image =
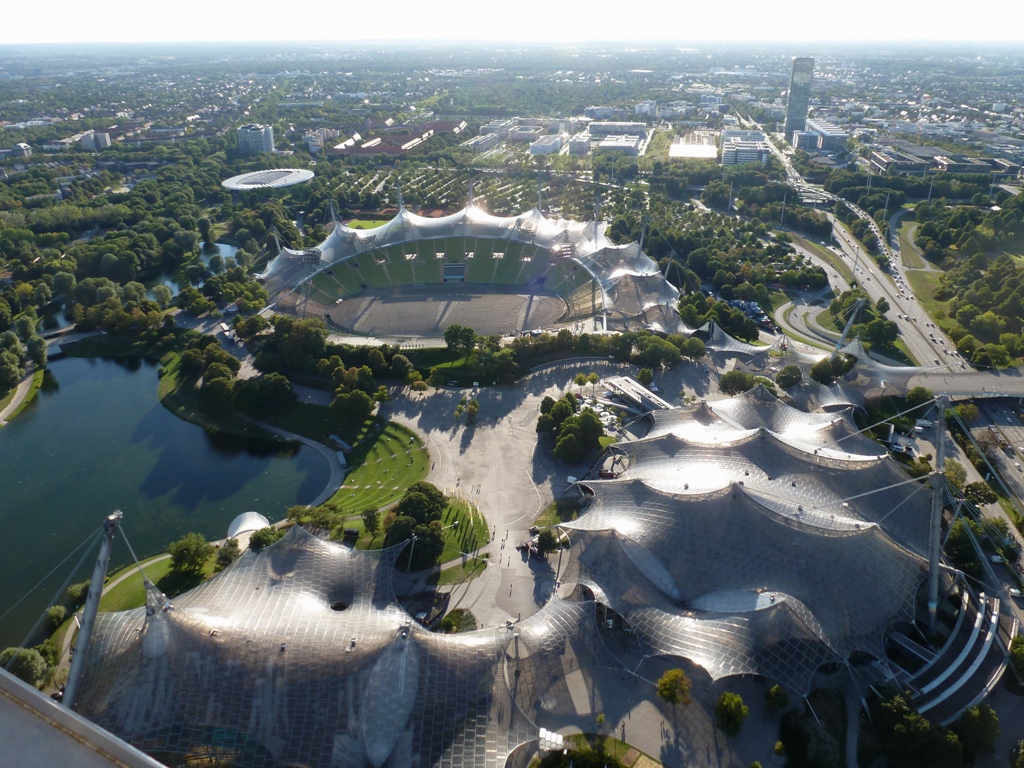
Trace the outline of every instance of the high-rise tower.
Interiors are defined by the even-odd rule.
[[[239,150],[243,154],[256,154],[264,152],[275,152],[275,147],[273,127],[269,125],[248,124],[237,128],[237,137]]]
[[[793,131],[805,131],[811,87],[814,59],[809,57],[798,57],[793,59],[793,64],[784,129],[786,140],[791,142]]]

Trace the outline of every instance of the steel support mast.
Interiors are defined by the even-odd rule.
[[[62,701],[65,707],[73,709],[77,696],[80,682],[84,670],[90,642],[109,564],[113,538],[116,534],[122,518],[122,512],[119,509],[106,518],[101,534],[101,545],[90,583],[82,617],[81,626],[75,644],[71,666]]]
[[[936,619],[938,603],[938,582],[940,558],[942,549],[941,530],[943,499],[945,488],[944,462],[945,458],[945,412],[949,402],[945,395],[940,395],[936,401],[935,435],[936,463],[935,471],[931,475],[932,494],[929,533],[928,614],[929,632],[934,634],[936,627]]]

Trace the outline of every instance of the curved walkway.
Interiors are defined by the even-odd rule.
[[[35,372],[35,364],[29,363],[25,376],[17,387],[14,396],[9,404],[0,411],[0,428],[8,423],[8,417],[16,411],[23,403],[29,395],[32,390],[32,383]]]

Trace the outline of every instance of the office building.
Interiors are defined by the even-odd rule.
[[[791,140],[793,132],[805,130],[811,87],[814,59],[809,57],[798,57],[793,59],[793,66],[789,91],[784,131],[786,139]]]
[[[256,154],[275,151],[273,127],[268,125],[249,124],[238,127],[237,134],[239,151],[243,154]]]

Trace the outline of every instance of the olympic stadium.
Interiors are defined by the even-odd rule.
[[[578,330],[613,330],[652,327],[674,332],[680,325],[675,309],[680,292],[668,283],[637,242],[619,246],[609,242],[599,224],[548,218],[537,208],[516,217],[495,217],[471,202],[462,211],[439,218],[421,217],[400,206],[397,216],[376,229],[362,230],[336,223],[329,237],[316,248],[301,250],[283,248],[261,275],[276,310],[324,318],[332,329],[370,336],[439,337],[452,323],[472,327],[479,335],[503,335],[575,325]]]

